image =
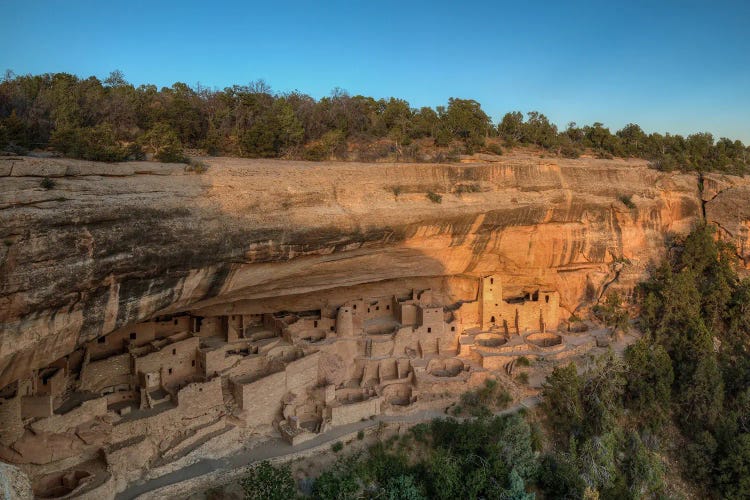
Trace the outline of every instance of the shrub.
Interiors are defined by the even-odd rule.
[[[520,383],[525,385],[529,383],[529,377],[527,372],[521,372],[516,376],[516,380]]]
[[[48,190],[54,189],[56,185],[55,181],[47,177],[46,177],[41,180],[40,185],[43,189]]]
[[[386,142],[380,141],[360,147],[357,151],[357,156],[360,161],[367,162],[375,162],[379,160],[387,158],[397,153],[397,149],[396,145],[390,142]]]
[[[239,482],[245,494],[245,500],[285,500],[297,498],[297,493],[295,484],[289,465],[275,466],[265,460],[251,469],[248,474]]]
[[[454,414],[457,415],[464,411],[473,416],[487,416],[491,413],[490,408],[506,408],[512,401],[512,397],[505,388],[498,384],[497,380],[487,379],[484,386],[473,391],[469,391],[461,395],[461,405],[457,405],[454,409]]]
[[[502,155],[503,151],[502,147],[498,144],[494,143],[490,143],[486,145],[485,149],[491,153],[497,155]]]
[[[396,198],[403,192],[403,190],[402,186],[390,186],[392,187],[388,188],[393,194]]]
[[[193,172],[197,174],[203,174],[208,170],[209,166],[208,164],[202,161],[198,160],[194,160],[190,159],[188,164],[185,168],[185,171],[189,172]]]
[[[429,191],[426,196],[430,201],[434,203],[438,203],[438,204],[442,202],[442,196],[438,194],[431,191]]]
[[[454,151],[449,152],[445,153],[441,151],[436,154],[432,161],[439,163],[450,163],[459,161],[459,156],[458,152]]]
[[[332,445],[331,448],[334,453],[336,453],[340,452],[343,448],[343,443],[340,441],[338,441]]]
[[[363,430],[359,430],[357,434],[357,439],[359,440],[363,440],[365,436],[365,434]]]
[[[527,367],[531,365],[531,361],[525,356],[520,356],[522,357],[517,358],[516,362],[516,366]]]
[[[158,123],[141,138],[141,144],[153,153],[155,159],[163,162],[172,163],[182,163],[187,161],[183,152],[182,145],[176,133],[166,123]]]
[[[305,147],[302,155],[304,160],[313,161],[325,161],[328,157],[328,153],[325,147],[321,142],[317,142],[309,145]]]
[[[564,144],[560,149],[560,154],[565,158],[570,158],[572,159],[579,158],[581,154],[581,150],[575,146],[571,144]]]
[[[478,184],[459,184],[455,189],[455,193],[459,195],[459,196],[464,193],[473,193],[482,191]]]
[[[143,150],[139,144],[135,143],[130,143],[126,148],[127,159],[135,161],[141,161],[146,159],[145,154]]]
[[[636,208],[636,205],[633,203],[631,195],[626,195],[622,194],[618,196],[618,200],[622,202],[627,208],[632,209]]]
[[[52,132],[49,144],[56,150],[69,157],[78,158],[95,161],[115,162],[127,160],[128,150],[120,145],[116,140],[113,130],[109,124],[102,124],[95,127],[61,127]]]

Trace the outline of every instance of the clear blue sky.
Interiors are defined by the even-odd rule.
[[[398,1],[301,2],[201,1],[159,2],[2,0],[0,6],[0,70],[8,68],[19,74],[61,71],[103,78],[113,69],[121,69],[130,83],[168,85],[176,81],[218,88],[263,78],[277,91],[299,90],[319,98],[338,86],[354,94],[403,97],[415,106],[444,104],[450,96],[477,99],[496,122],[507,110],[540,110],[558,124],[603,122],[614,130],[632,121],[649,131],[688,133],[704,130],[750,143],[750,1],[637,0],[623,1],[446,1],[416,2]]]

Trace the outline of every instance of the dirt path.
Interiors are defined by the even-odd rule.
[[[337,427],[297,446],[292,446],[279,438],[273,438],[249,450],[219,459],[205,459],[194,464],[145,482],[133,484],[116,496],[116,500],[123,500],[134,499],[143,494],[168,486],[172,485],[219,470],[229,470],[245,467],[253,463],[265,460],[279,458],[315,448],[328,443],[332,443],[351,433],[377,426],[381,422],[389,424],[394,423],[417,423],[447,416],[444,411],[432,410],[425,410],[405,415],[379,416],[371,420],[362,421],[343,426]],[[505,415],[536,406],[540,401],[538,397],[528,397],[518,404],[501,411],[494,413],[498,415]]]

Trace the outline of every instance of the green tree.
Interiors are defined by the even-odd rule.
[[[467,148],[471,148],[485,144],[484,140],[490,129],[491,125],[490,118],[486,115],[477,101],[464,99],[450,98],[446,109],[444,113],[441,117],[441,121],[445,127],[450,132],[452,136],[463,141]]]
[[[297,492],[294,480],[291,474],[291,470],[288,465],[276,466],[267,461],[263,461],[258,465],[253,467],[248,473],[240,482],[242,488],[244,492],[246,500],[287,500],[297,498]]]
[[[622,299],[619,293],[612,291],[606,295],[604,303],[594,307],[593,311],[596,316],[615,332],[620,331],[627,333],[629,329],[629,317],[627,311],[622,303]]]
[[[671,359],[663,347],[642,338],[625,350],[626,379],[625,402],[627,407],[637,412],[641,418],[650,426],[659,428],[667,422],[669,413],[672,387],[674,376]]]
[[[182,144],[177,135],[168,124],[163,122],[157,124],[151,129],[141,138],[141,142],[144,147],[153,154],[156,159],[163,162],[185,162],[185,157],[183,151]]]
[[[596,359],[596,366],[588,371],[584,377],[583,385],[580,391],[581,402],[583,409],[583,428],[588,435],[598,435],[607,433],[614,429],[623,407],[622,398],[626,381],[624,375],[624,367],[622,361],[610,351]]]
[[[535,494],[526,492],[525,484],[523,478],[519,475],[515,469],[512,469],[510,476],[510,481],[509,488],[502,492],[499,496],[500,500],[535,500]]]
[[[410,475],[400,475],[389,479],[385,487],[385,495],[388,500],[425,500],[426,498],[419,489],[412,476]]]
[[[519,142],[524,136],[523,125],[524,127],[524,121],[523,114],[519,111],[505,113],[498,127],[498,135],[510,145],[513,145]]]
[[[582,432],[584,411],[581,399],[581,392],[584,384],[577,372],[577,367],[571,363],[564,367],[555,367],[544,383],[541,394],[543,399],[543,407],[545,411],[545,416],[549,423],[549,427],[561,437],[566,437],[570,435],[576,435]]]

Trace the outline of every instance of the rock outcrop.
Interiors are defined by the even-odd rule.
[[[256,301],[277,310],[349,287],[384,287],[407,278],[415,286],[441,279],[447,302],[464,300],[469,292],[450,277],[502,274],[509,289],[535,284],[559,291],[561,308],[571,313],[614,281],[626,289],[643,276],[649,264],[660,258],[668,234],[685,232],[704,216],[740,246],[745,263],[750,256],[750,183],[740,178],[717,176],[700,179],[696,175],[658,172],[637,161],[542,159],[510,155],[497,163],[451,165],[318,163],[207,158],[210,168],[203,176],[184,172],[182,166],[150,163],[105,164],[70,160],[21,158],[0,159],[0,361],[0,387],[73,351],[77,346],[124,325],[155,316],[190,309],[231,308],[237,301]],[[39,186],[43,176],[54,180],[52,190]],[[428,191],[443,196],[439,204],[427,198]]]

